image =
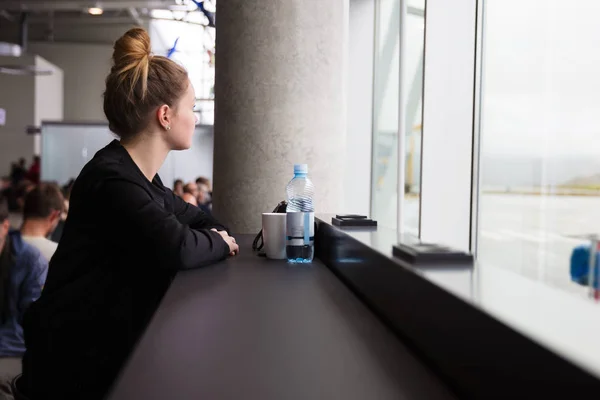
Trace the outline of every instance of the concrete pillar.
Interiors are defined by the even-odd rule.
[[[309,175],[316,187],[316,212],[339,212],[342,205],[345,152],[345,47],[347,19],[347,0],[262,0],[258,2],[243,0],[222,0],[217,2],[215,112],[214,188],[214,214],[236,233],[256,233],[260,229],[262,212],[270,212],[278,202],[285,199],[285,185],[293,177],[293,163],[308,163]]]

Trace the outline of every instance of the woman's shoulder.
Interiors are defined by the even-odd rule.
[[[75,181],[72,192],[71,197],[77,199],[81,197],[87,198],[97,196],[105,188],[107,183],[112,182],[126,183],[134,186],[138,186],[144,188],[144,182],[136,168],[132,161],[128,156],[125,149],[120,145],[118,141],[114,141],[97,152],[94,156],[84,167]]]
[[[122,179],[136,182],[140,178],[135,166],[125,150],[116,139],[113,142],[97,152],[91,160],[85,165],[80,174],[78,180],[85,179],[92,179],[97,182],[107,179]]]

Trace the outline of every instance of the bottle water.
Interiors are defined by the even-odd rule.
[[[288,184],[286,188],[287,198],[288,203],[287,207],[286,226],[287,235],[286,242],[286,251],[288,262],[293,263],[308,263],[312,262],[314,255],[314,207],[313,203],[314,193],[314,187],[308,176],[308,168],[306,164],[296,164],[294,167],[294,177]]]

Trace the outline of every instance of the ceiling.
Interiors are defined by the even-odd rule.
[[[109,29],[124,25],[132,25],[147,26],[149,20],[156,19],[181,20],[190,23],[205,25],[209,25],[214,22],[215,0],[64,0],[0,0],[0,42],[3,38],[14,37],[23,21],[26,21],[30,32],[30,40],[53,40],[57,37],[71,36],[65,32],[76,32],[87,30]],[[103,11],[102,15],[92,15],[88,12],[91,7],[100,7]],[[213,15],[212,19],[208,17],[207,13]]]

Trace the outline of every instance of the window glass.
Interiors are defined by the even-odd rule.
[[[399,192],[404,196],[403,229],[418,235],[420,178],[422,94],[424,19],[425,0],[409,1],[407,9],[406,44],[406,66],[403,77],[406,83],[405,93],[406,103],[402,106],[406,113],[406,163],[404,188],[398,188],[398,152],[399,76],[400,0],[380,0],[377,5],[376,16],[376,41],[374,73],[373,138],[372,215],[382,226],[397,229],[397,204]]]
[[[195,90],[197,99],[196,110],[201,124],[214,124],[214,118],[215,38],[215,29],[204,25],[208,24],[207,20],[200,24],[193,19],[207,19],[199,12],[188,13],[186,22],[166,19],[152,20],[150,30],[154,53],[159,55],[168,56],[186,68]]]
[[[588,292],[584,287],[572,281],[570,273],[570,259],[573,249],[588,242],[589,235],[600,233],[600,76],[598,69],[600,57],[596,44],[600,42],[600,3],[594,0],[581,0],[567,3],[556,0],[504,0],[485,2],[484,18],[481,111],[481,134],[478,255],[483,265],[493,264],[580,296]]]

